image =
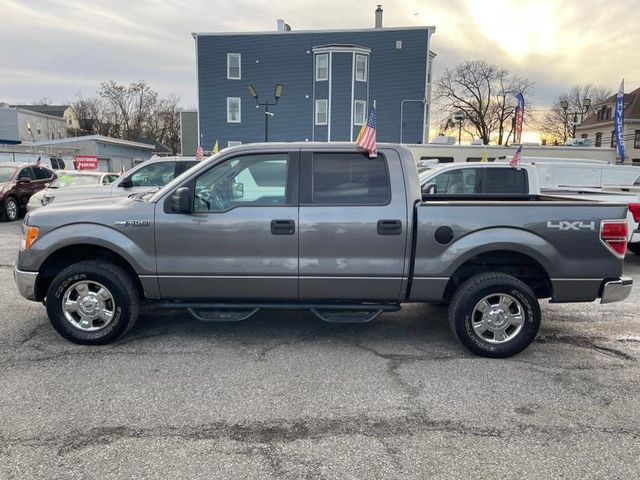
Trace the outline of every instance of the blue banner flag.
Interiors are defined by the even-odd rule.
[[[623,164],[625,160],[624,137],[624,79],[623,79],[618,93],[616,99],[616,105],[614,119],[614,126],[615,136],[617,144],[618,154]]]

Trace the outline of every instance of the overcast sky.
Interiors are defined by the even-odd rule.
[[[194,42],[190,32],[275,30],[276,18],[283,18],[295,29],[367,28],[373,26],[376,1],[354,0],[271,0],[265,1],[231,0],[0,0],[0,102],[27,103],[46,97],[57,103],[72,101],[80,94],[93,95],[100,82],[109,79],[126,83],[143,78],[162,94],[177,93],[185,107],[196,106]],[[533,100],[539,106],[547,105],[571,84],[591,81],[613,90],[617,89],[621,78],[625,78],[628,91],[640,86],[640,9],[637,0],[395,0],[384,2],[384,26],[436,25],[432,47],[438,54],[434,68],[435,76],[465,59],[488,59],[537,82]]]

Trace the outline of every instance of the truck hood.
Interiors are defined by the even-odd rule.
[[[76,223],[91,223],[112,226],[119,221],[152,221],[155,204],[144,200],[133,198],[102,198],[59,203],[54,203],[28,213],[24,220],[25,224],[41,227],[53,227]]]

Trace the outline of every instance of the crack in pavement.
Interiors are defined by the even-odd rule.
[[[542,334],[537,337],[535,341],[542,344],[557,343],[566,344],[581,348],[591,349],[603,354],[622,360],[635,362],[637,359],[633,356],[619,349],[604,346],[595,342],[610,342],[611,340],[604,337],[569,336],[555,334]]]
[[[98,427],[73,430],[61,435],[51,435],[27,438],[13,437],[0,437],[0,442],[6,447],[36,447],[55,448],[60,456],[76,451],[92,447],[108,445],[121,440],[134,439],[175,438],[187,441],[220,440],[229,440],[248,445],[268,445],[292,443],[301,440],[310,440],[341,436],[362,436],[378,440],[434,432],[448,433],[476,437],[489,437],[507,440],[520,435],[542,434],[561,438],[567,435],[602,434],[640,438],[640,432],[636,429],[617,427],[598,428],[587,425],[578,425],[570,427],[552,427],[530,424],[516,424],[511,427],[493,428],[471,425],[456,421],[431,419],[422,413],[413,412],[401,417],[379,418],[364,416],[355,416],[324,418],[280,419],[265,421],[231,423],[223,421],[199,425],[143,427],[121,426]]]

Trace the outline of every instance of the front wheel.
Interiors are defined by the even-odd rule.
[[[541,315],[539,304],[535,295],[531,288],[513,276],[500,273],[488,273],[475,276],[464,282],[455,293],[450,304],[449,319],[451,329],[464,346],[472,352],[481,356],[496,358],[509,357],[522,351],[534,340],[540,327]]]
[[[77,263],[65,268],[54,278],[49,287],[46,296],[47,312],[52,326],[66,339],[79,344],[92,345],[109,343],[123,335],[132,327],[137,318],[139,305],[139,295],[130,275],[118,266],[104,261],[91,260]]]
[[[11,221],[9,222],[14,221],[18,218],[20,209],[17,201],[14,197],[10,197],[6,199],[0,215],[3,220]]]

